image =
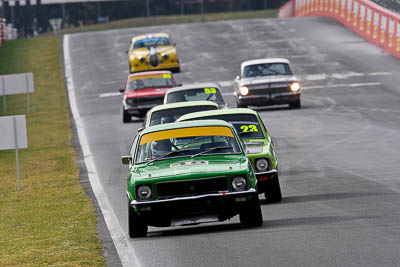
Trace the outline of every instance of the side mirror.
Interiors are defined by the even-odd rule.
[[[177,87],[179,87],[183,86],[183,84],[177,84]]]
[[[130,53],[129,52],[129,50],[126,50],[126,54]]]
[[[132,157],[130,156],[123,156],[121,157],[122,163],[122,164],[127,165],[129,165],[130,161],[131,163]]]
[[[141,128],[138,128],[137,132],[139,133],[139,132],[143,131],[144,127],[139,127]]]
[[[173,43],[173,46],[176,47],[176,43]]]
[[[124,93],[125,92],[125,88],[120,88],[119,91],[120,93]]]

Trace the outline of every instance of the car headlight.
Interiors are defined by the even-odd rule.
[[[269,165],[268,160],[265,158],[260,158],[255,161],[255,166],[257,171],[266,171],[268,169]]]
[[[151,198],[152,196],[152,191],[150,187],[151,186],[145,185],[139,185],[136,191],[137,193],[138,200],[147,200]]]
[[[232,179],[232,186],[234,191],[242,191],[246,190],[247,186],[247,182],[245,178],[241,176],[237,176]]]
[[[241,86],[239,89],[240,94],[244,96],[248,95],[249,93],[249,88],[246,86]]]
[[[142,55],[139,59],[139,61],[143,63],[145,60],[145,59]]]
[[[133,105],[135,101],[134,100],[133,98],[128,98],[127,97],[126,102],[128,105]]]
[[[296,82],[293,82],[290,86],[291,91],[293,92],[297,92],[299,91],[301,86],[300,87],[300,83]]]
[[[165,54],[161,56],[164,58],[162,59],[167,60],[169,58],[168,54]]]

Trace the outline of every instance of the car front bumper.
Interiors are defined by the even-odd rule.
[[[137,211],[139,215],[149,223],[149,225],[163,225],[167,226],[173,224],[176,219],[191,218],[194,216],[199,216],[203,218],[214,215],[221,221],[236,215],[243,209],[247,207],[248,203],[257,199],[258,202],[258,195],[256,189],[252,188],[246,191],[236,192],[225,192],[175,198],[150,201],[138,201],[134,200],[130,202],[130,205]]]
[[[259,194],[266,192],[266,190],[268,187],[270,183],[271,179],[273,179],[278,176],[278,170],[274,169],[268,171],[256,173],[257,183],[257,190]]]
[[[161,63],[155,67],[149,64],[151,63],[145,64],[147,63],[141,63],[137,65],[139,66],[131,65],[130,73],[146,71],[163,70],[173,70],[179,68],[180,68],[180,66],[179,62],[175,62],[173,63]]]
[[[237,94],[236,99],[237,97],[237,102],[242,105],[257,106],[274,105],[285,104],[289,104],[298,101],[300,98],[301,93],[284,92],[284,93],[267,94],[259,95],[251,95],[243,96],[239,94]]]

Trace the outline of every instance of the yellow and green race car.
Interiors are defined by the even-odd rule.
[[[180,65],[178,55],[175,47],[175,43],[172,42],[168,34],[162,33],[155,33],[157,34],[142,35],[132,38],[128,53],[128,57],[130,73],[145,71],[160,70],[170,70],[176,72],[180,72]]]

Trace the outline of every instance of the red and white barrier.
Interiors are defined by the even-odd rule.
[[[369,41],[384,48],[388,52],[399,58],[400,58],[400,15],[382,7],[368,0],[291,0],[279,9],[278,16],[282,18],[292,17],[317,16],[329,16],[341,22],[347,27]]]

